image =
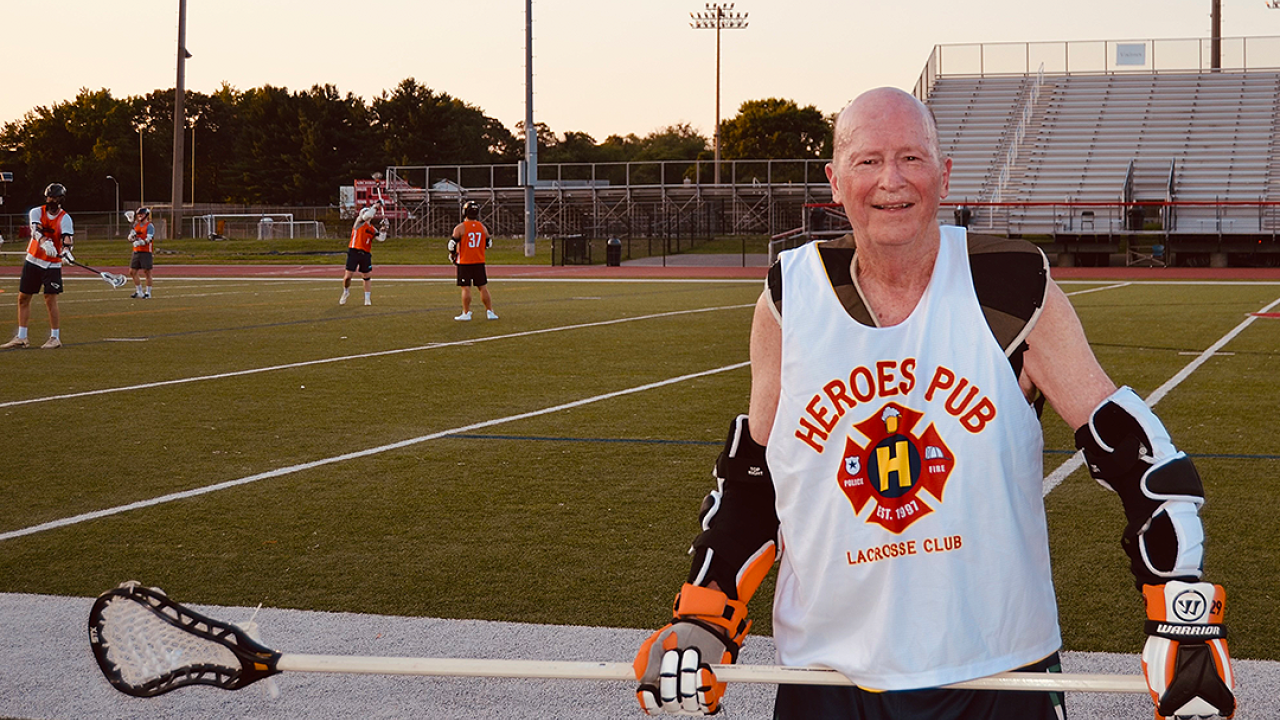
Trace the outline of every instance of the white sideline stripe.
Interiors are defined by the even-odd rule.
[[[1218,350],[1237,336],[1259,318],[1250,314],[1246,319],[1199,355],[1181,370],[1150,394],[1145,400],[1147,407],[1154,407],[1158,402],[1208,360],[1216,355]],[[1078,451],[1045,478],[1043,482],[1042,496],[1046,496],[1073,472],[1084,464],[1082,451]],[[1280,304],[1280,298],[1278,298],[1257,312],[1267,312]]]
[[[556,332],[597,327],[636,321],[715,311],[739,309],[754,307],[753,303],[748,304],[691,309],[564,326],[455,341],[428,344],[420,346],[328,358],[222,373],[163,381],[4,402],[0,402],[1,408],[145,389],[242,376],[302,367],[458,346],[466,346],[488,341],[518,338]]]
[[[1094,292],[1123,288],[1132,284],[1131,282],[1124,282],[1122,283],[1114,284],[1101,287],[1092,288],[1065,293],[1068,297],[1078,295],[1086,294]]]
[[[97,511],[86,513],[0,534],[0,541],[7,540],[144,508],[198,496],[271,478],[412,446],[451,435],[465,433],[497,425],[553,413],[619,397],[749,366],[749,360],[714,369],[684,375],[524,413],[493,419],[358,451],[277,469],[237,479]]]

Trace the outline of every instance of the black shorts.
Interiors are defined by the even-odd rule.
[[[20,280],[19,291],[24,294],[31,295],[37,294],[42,290],[47,295],[55,295],[63,292],[63,288],[61,267],[43,268],[29,261],[24,263]]]
[[[851,686],[782,685],[778,687],[773,720],[808,720],[814,718],[849,720],[1055,720],[1065,716],[1064,694],[1058,692],[1000,691],[949,689],[927,689],[907,691],[872,692]],[[1029,672],[1060,672],[1059,656],[1055,653],[1046,659],[1018,670]]]
[[[487,284],[486,265],[482,263],[480,264],[461,264],[457,265],[456,282],[457,286],[468,286],[473,285],[477,287],[481,287]]]
[[[358,272],[364,274],[372,273],[372,257],[370,252],[354,248],[349,248],[348,250],[345,269],[350,272]]]
[[[130,269],[137,270],[149,270],[153,269],[153,252],[135,251],[132,255],[130,263]]]

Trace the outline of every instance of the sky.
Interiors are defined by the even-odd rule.
[[[380,0],[361,2],[326,0],[188,0],[186,89],[210,94],[225,83],[241,91],[269,84],[295,91],[326,83],[369,100],[409,78],[479,108],[512,129],[525,118],[525,2],[518,0]],[[1209,38],[1211,0],[1067,0],[1033,3],[1022,0],[786,0],[737,0],[733,11],[747,13],[747,28],[721,32],[721,118],[732,118],[743,101],[779,96],[833,114],[862,91],[884,85],[912,89],[935,44]],[[716,118],[716,32],[690,28],[690,13],[706,11],[706,2],[689,0],[534,0],[534,118],[556,132],[583,131],[600,142],[610,135],[645,135],[682,122],[709,137]],[[80,89],[108,89],[120,99],[174,87],[179,0],[60,0],[56,3],[8,2],[0,15],[12,41],[0,65],[0,124],[17,121],[34,108],[72,100]],[[1266,0],[1222,0],[1222,37],[1280,36],[1280,10],[1268,10]]]

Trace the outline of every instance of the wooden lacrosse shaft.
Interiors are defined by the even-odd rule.
[[[419,658],[283,654],[275,665],[279,671],[471,677],[539,678],[597,680],[636,680],[630,663],[485,659]],[[1147,693],[1148,689],[1144,679],[1137,675],[1071,674],[1033,672],[1008,672],[944,686],[956,689],[1095,692],[1106,693]],[[834,670],[762,665],[712,665],[717,678],[725,682],[826,685],[853,685],[851,681]]]

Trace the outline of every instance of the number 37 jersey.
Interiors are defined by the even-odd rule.
[[[488,238],[487,228],[480,221],[467,219],[462,222],[462,236],[458,244],[458,265],[485,264],[485,254]]]

